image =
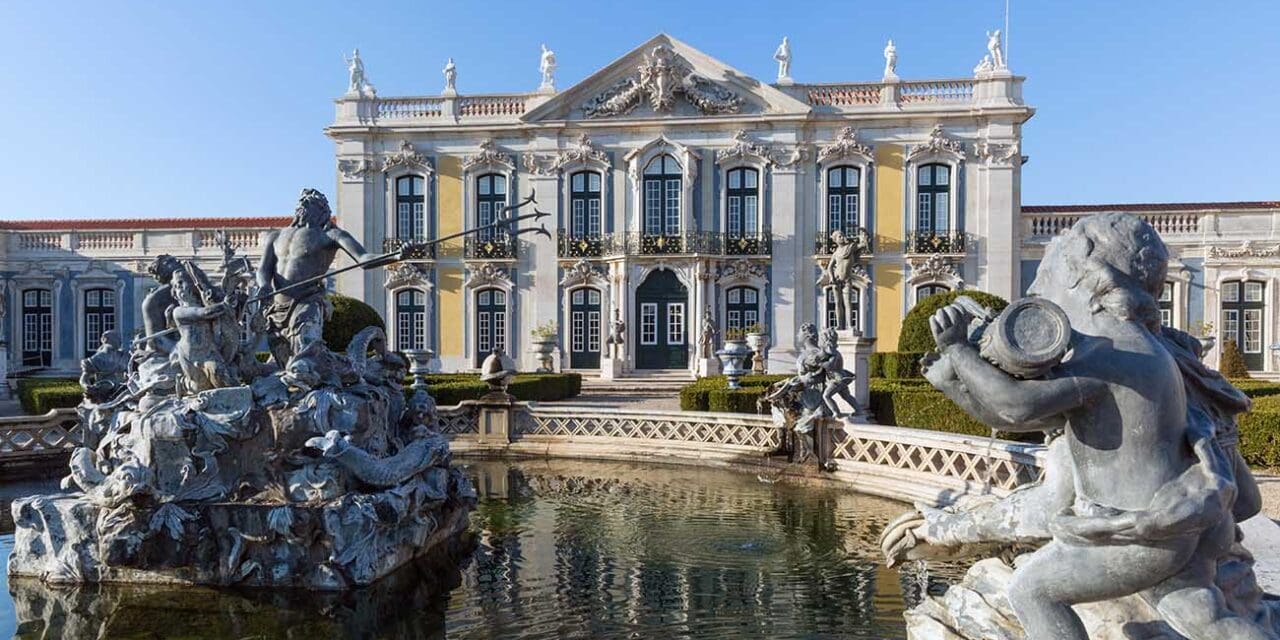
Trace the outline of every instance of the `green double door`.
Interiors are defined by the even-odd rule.
[[[664,269],[652,272],[636,291],[636,303],[633,330],[637,369],[685,369],[689,364],[687,290],[672,271]]]

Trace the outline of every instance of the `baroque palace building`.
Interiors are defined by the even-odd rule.
[[[350,91],[336,101],[336,118],[324,131],[335,143],[336,190],[330,193],[337,223],[373,250],[394,250],[404,241],[438,238],[493,221],[502,209],[533,197],[545,218],[553,239],[494,231],[443,243],[427,256],[385,269],[348,272],[335,279],[338,292],[363,299],[383,314],[394,346],[432,350],[442,371],[474,370],[494,345],[514,355],[523,370],[536,367],[530,334],[537,326],[556,325],[559,368],[594,373],[609,354],[607,338],[614,317],[626,323],[623,371],[695,373],[708,312],[720,340],[728,330],[763,324],[770,335],[769,369],[793,370],[794,338],[802,323],[832,324],[834,302],[820,280],[836,229],[857,240],[862,249],[854,324],[882,351],[895,350],[902,318],[918,299],[939,291],[972,288],[1015,299],[1030,284],[1047,240],[1081,216],[1102,211],[1128,211],[1150,220],[1172,249],[1168,286],[1161,302],[1168,325],[1238,341],[1252,370],[1280,374],[1280,359],[1270,346],[1280,341],[1280,202],[1051,206],[1021,206],[1022,126],[1035,112],[1022,101],[1022,79],[988,58],[964,78],[914,81],[897,78],[894,45],[886,48],[885,72],[878,82],[805,84],[790,80],[790,51],[778,48],[779,74],[772,84],[754,79],[670,36],[658,35],[568,89],[554,88],[554,54],[544,50],[542,87],[530,93],[475,95],[457,92],[457,68],[450,60],[440,96],[378,97],[354,58]],[[212,272],[220,263],[219,231],[256,263],[265,234],[289,218],[0,222],[0,270],[5,314],[0,322],[11,371],[71,371],[105,328],[140,331],[136,308],[153,283],[145,269],[159,253],[195,259]]]

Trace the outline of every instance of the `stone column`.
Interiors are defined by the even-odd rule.
[[[476,402],[478,413],[478,429],[477,442],[484,444],[509,444],[512,440],[512,434],[514,423],[513,415],[516,404],[512,401],[494,398],[490,399],[483,398]]]
[[[331,200],[338,226],[348,232],[370,252],[380,252],[386,235],[385,213],[381,196],[386,188],[384,175],[379,171],[370,170],[358,175],[347,177],[337,171],[336,195]],[[384,316],[387,317],[386,300],[381,280],[384,276],[382,269],[363,270],[357,269],[336,276],[336,286],[339,293],[364,301]],[[364,158],[369,156],[371,151],[364,142],[342,141],[338,153],[345,158]],[[339,259],[334,266],[342,266],[346,263]]]
[[[772,254],[768,304],[770,308],[761,316],[767,319],[771,345],[768,354],[767,370],[774,373],[794,372],[796,356],[794,338],[813,302],[813,285],[811,278],[809,242],[811,238],[808,209],[804,205],[808,172],[802,166],[803,160],[787,167],[775,167],[772,174],[772,188],[770,196],[771,216]]]
[[[520,311],[522,336],[528,336],[534,327],[550,322],[556,323],[559,333],[557,353],[553,355],[553,368],[559,371],[562,354],[565,350],[568,327],[560,325],[559,273],[556,242],[537,235],[523,235],[520,248],[526,254],[518,256],[517,264],[526,267],[518,271],[530,273],[532,278],[519,278]],[[553,214],[545,224],[554,234],[556,213],[560,208],[559,202],[560,194],[558,176],[525,173],[519,199],[527,198],[531,191],[536,192],[538,210]],[[536,356],[527,348],[518,358],[522,370],[531,371],[539,367]],[[522,209],[517,214],[532,213],[532,208],[527,211]],[[540,221],[524,225],[544,224]]]

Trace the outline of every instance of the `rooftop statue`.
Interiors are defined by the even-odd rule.
[[[142,304],[148,334],[134,342],[127,358],[114,331],[103,335],[103,347],[81,363],[86,396],[80,407],[84,440],[72,454],[63,494],[26,497],[14,502],[15,539],[8,570],[11,580],[39,579],[57,583],[132,582],[296,587],[330,591],[368,584],[465,530],[476,495],[461,472],[451,467],[448,443],[438,434],[435,404],[424,391],[404,400],[405,359],[389,350],[381,328],[370,327],[355,335],[345,353],[333,353],[321,338],[328,312],[323,282],[344,270],[392,264],[420,247],[371,257],[351,236],[334,226],[323,194],[304,189],[293,223],[269,237],[262,264],[256,271],[220,233],[223,256],[220,274],[211,278],[193,262],[160,256],[150,270],[161,284]],[[483,229],[504,228],[514,235],[544,228],[517,229],[517,222],[549,215],[538,212],[505,217]],[[329,272],[337,251],[347,252],[358,263]],[[273,362],[261,365],[253,355],[264,340],[272,347]],[[472,228],[434,242],[477,232]]]
[[[543,43],[541,50],[539,69],[542,77],[540,89],[547,91],[555,91],[555,83],[554,74],[557,67],[557,63],[555,53],[547,48]]]
[[[923,506],[887,526],[882,541],[890,562],[1033,547],[1011,567],[996,559],[980,561],[945,597],[928,600],[907,616],[917,638],[1051,638],[1068,640],[1131,637],[1121,630],[1142,626],[1150,637],[1183,637],[1192,640],[1263,639],[1280,637],[1280,616],[1261,601],[1248,554],[1240,545],[1236,523],[1260,511],[1257,488],[1236,447],[1235,416],[1249,409],[1248,398],[1199,362],[1197,342],[1185,333],[1161,326],[1157,300],[1165,280],[1169,252],[1150,224],[1124,213],[1087,216],[1050,242],[1026,300],[1015,302],[982,331],[977,345],[972,340],[973,305],[953,304],[938,311],[930,322],[939,350],[925,357],[926,378],[972,416],[1002,431],[1042,431],[1050,436],[1043,480],[1001,498],[971,499],[941,510]]]
[[[896,48],[891,38],[884,49],[883,53],[885,60],[885,66],[883,76],[886,80],[897,78],[896,71],[896,66],[898,58]]]
[[[456,95],[456,79],[457,73],[454,61],[450,56],[442,72],[445,79],[445,86],[443,92],[443,96]]]
[[[1003,51],[1001,40],[1001,30],[997,29],[987,33],[988,40],[987,45],[988,54],[994,69],[1006,69],[1007,65]]]
[[[358,96],[361,95],[372,97],[375,92],[373,85],[369,82],[365,73],[364,65],[357,48],[353,50],[352,57],[343,59],[348,63],[349,81],[348,95]]]
[[[790,68],[792,57],[788,38],[784,36],[783,40],[775,52],[773,57],[779,64],[777,78],[779,82],[790,80]]]

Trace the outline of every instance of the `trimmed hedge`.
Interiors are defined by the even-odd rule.
[[[385,322],[375,309],[360,300],[337,294],[329,294],[328,298],[333,306],[332,316],[325,322],[323,329],[323,338],[327,346],[334,352],[344,353],[353,337],[360,331],[371,326],[376,326],[385,330]]]
[[[508,388],[508,392],[519,400],[534,401],[555,401],[577,396],[581,390],[581,375],[576,373],[531,373],[529,374],[517,374]],[[438,405],[454,405],[465,400],[476,400],[489,391],[488,385],[480,380],[478,374],[428,374],[428,391],[433,397]]]
[[[904,379],[911,378],[923,379],[920,362],[925,354],[921,352],[907,351],[896,351],[894,352],[875,352],[871,354],[870,363],[870,378]]]
[[[71,408],[79,405],[83,396],[83,389],[77,379],[49,378],[24,378],[17,381],[17,392],[24,412],[29,415],[43,415],[52,409],[61,408]]]
[[[937,347],[929,325],[929,319],[937,310],[950,304],[959,296],[967,296],[999,313],[1008,305],[1007,301],[997,295],[975,290],[962,290],[931,295],[916,303],[903,320],[897,348],[901,352],[924,352],[933,350]]]
[[[740,378],[740,390],[729,390],[727,378],[723,376],[711,376],[702,378],[682,388],[680,392],[680,407],[682,411],[706,411],[748,413],[757,413],[757,401],[773,383],[790,378],[790,375],[750,375]]]
[[[922,429],[988,438],[992,431],[985,425],[971,417],[941,392],[935,389],[922,379],[895,380],[889,379],[871,380],[869,408],[878,423],[904,427]],[[1021,441],[1040,442],[1044,437],[1037,433],[1025,434],[1000,432],[997,437]]]

